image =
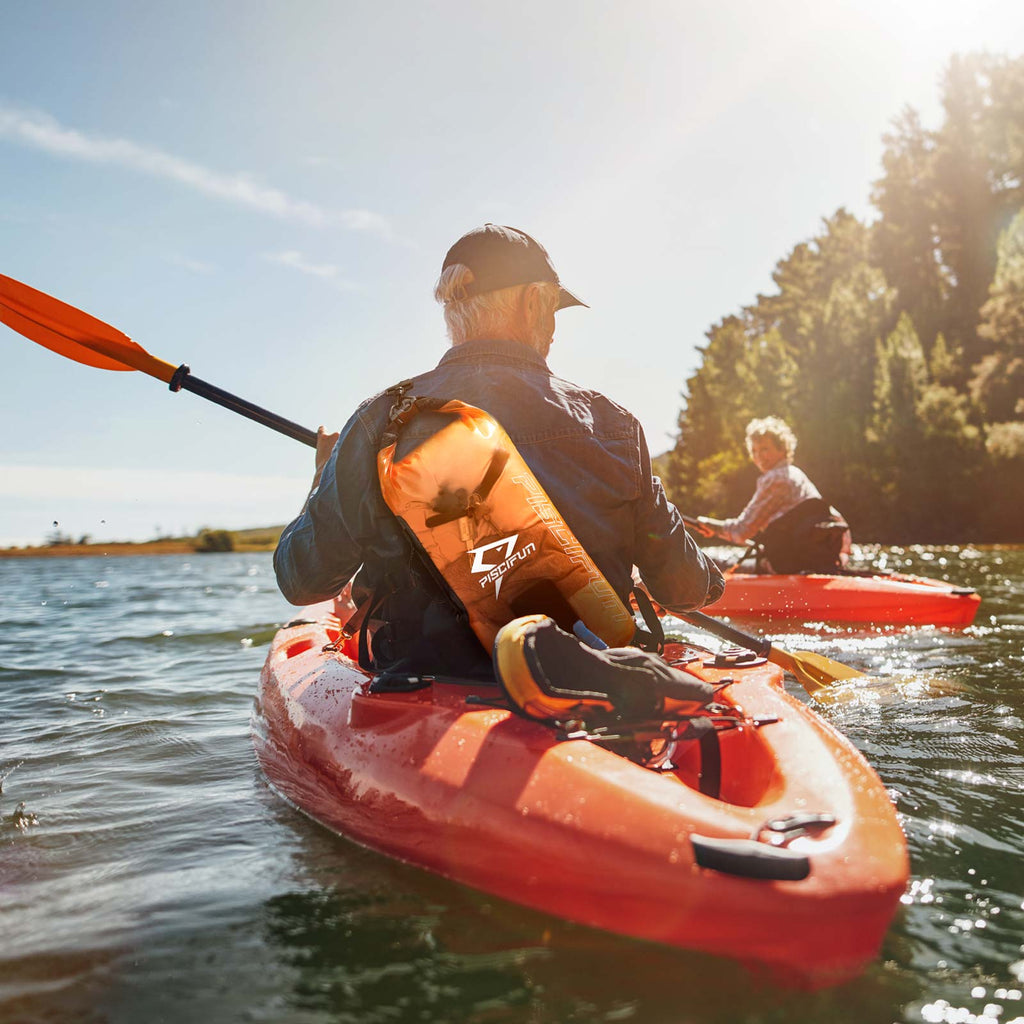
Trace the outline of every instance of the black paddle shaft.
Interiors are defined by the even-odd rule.
[[[751,636],[725,623],[697,611],[691,611],[679,616],[684,619],[727,641],[754,652],[760,656],[767,657],[772,648],[771,642],[765,639]]]
[[[710,528],[697,519],[684,514],[680,513],[680,517],[685,524],[692,527],[698,532],[705,536],[704,531]],[[712,538],[727,543],[735,543],[712,531]]]
[[[312,448],[316,448],[317,440],[317,433],[193,376],[188,365],[183,364],[177,368],[169,384],[169,390],[176,392],[183,389],[206,399],[273,429]]]

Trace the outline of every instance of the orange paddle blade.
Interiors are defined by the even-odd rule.
[[[116,328],[80,310],[11,278],[0,275],[0,321],[31,340],[65,357],[86,365],[109,370],[139,370],[166,382],[170,381],[177,367],[151,355]]]

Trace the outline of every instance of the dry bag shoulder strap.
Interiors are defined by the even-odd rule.
[[[388,423],[383,432],[378,447],[380,451],[396,443],[403,428],[419,413],[439,410],[450,400],[415,396],[407,393],[414,383],[410,378],[385,390],[385,394],[394,395],[394,400],[389,412]]]

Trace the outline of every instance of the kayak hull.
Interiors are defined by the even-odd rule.
[[[351,661],[351,651],[322,650],[339,635],[328,605],[306,611],[307,622],[281,629],[270,648],[253,717],[253,741],[261,766],[273,788],[315,820],[362,845],[490,894],[592,927],[645,940],[715,953],[771,968],[777,979],[815,988],[855,977],[876,954],[909,876],[906,845],[886,790],[854,746],[782,687],[780,670],[768,664],[740,670],[705,667],[699,651],[680,649],[691,670],[712,682],[734,677],[722,700],[766,721],[720,733],[720,797],[699,792],[700,751],[696,741],[679,745],[672,770],[654,771],[586,738],[560,739],[554,730],[487,703],[499,695],[495,687],[440,683],[407,693],[370,693],[368,677]],[[702,836],[743,845],[771,820],[809,812],[833,815],[836,824],[790,840],[786,848],[809,863],[809,874],[801,880],[764,879],[697,865],[697,844]]]
[[[807,620],[885,625],[924,625],[963,627],[972,624],[981,599],[974,590],[908,574],[754,574],[734,573],[727,577],[724,595],[708,609],[715,615],[764,620]]]

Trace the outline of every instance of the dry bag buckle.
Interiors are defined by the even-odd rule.
[[[416,400],[410,396],[402,395],[392,406],[389,415],[389,421],[394,422],[404,417],[412,410]]]
[[[389,422],[393,423],[406,415],[413,409],[416,399],[407,394],[413,383],[412,379],[406,379],[387,389],[386,393],[395,395],[395,400],[389,412]]]

